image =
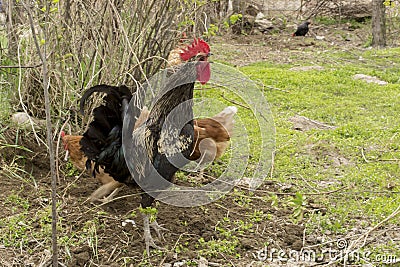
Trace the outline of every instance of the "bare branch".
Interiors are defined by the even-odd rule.
[[[223,95],[225,94],[221,94],[221,97],[227,101],[234,104],[242,107],[247,109],[251,109],[249,107],[236,101],[229,99],[228,98]]]
[[[57,189],[57,181],[55,161],[55,157],[53,149],[52,127],[50,109],[49,91],[48,90],[49,86],[47,65],[46,56],[46,42],[43,46],[43,51],[41,51],[34,26],[32,12],[30,7],[26,5],[24,1],[21,1],[24,7],[28,13],[29,21],[32,33],[37,52],[41,60],[43,66],[42,69],[42,84],[44,92],[45,104],[46,117],[47,139],[47,143],[49,151],[50,162],[51,180],[52,180],[51,184],[52,192],[51,196],[52,200],[52,256],[52,267],[58,267],[58,257],[57,234],[57,197],[56,193]],[[47,7],[44,20],[47,21],[49,7]],[[45,41],[47,36],[46,28],[44,28],[45,32]]]
[[[19,69],[32,68],[36,68],[42,66],[42,63],[40,63],[30,66],[21,66],[23,65],[19,66],[20,65],[14,66],[1,66],[0,64],[0,69],[8,69],[12,68]]]

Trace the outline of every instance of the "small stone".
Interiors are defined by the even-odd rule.
[[[362,80],[368,83],[375,83],[379,85],[384,85],[388,84],[388,82],[380,80],[380,79],[374,76],[371,76],[363,74],[357,74],[353,76],[353,80],[354,79]]]

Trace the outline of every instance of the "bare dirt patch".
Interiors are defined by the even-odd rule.
[[[325,50],[336,49],[339,51],[346,51],[352,49],[364,49],[365,44],[367,44],[370,36],[370,30],[368,24],[361,27],[353,28],[352,23],[341,23],[343,24],[329,26],[312,24],[309,33],[304,37],[292,37],[291,34],[294,29],[287,27],[274,34],[261,34],[245,36],[228,34],[228,35],[214,37],[213,41],[217,44],[212,47],[215,52],[212,58],[238,66],[242,66],[261,61],[267,61],[279,64],[297,63],[302,61],[302,59],[313,59],[316,65],[326,63],[327,58],[316,57],[316,53],[324,53]]]

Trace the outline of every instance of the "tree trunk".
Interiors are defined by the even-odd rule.
[[[71,18],[71,0],[65,0],[64,3],[64,18],[65,22],[63,23],[67,24],[64,26],[70,26]]]
[[[385,12],[386,6],[382,3],[385,1],[381,0],[373,0],[372,3],[372,36],[373,34],[372,42],[372,46],[375,47],[382,47],[386,46],[386,21]]]

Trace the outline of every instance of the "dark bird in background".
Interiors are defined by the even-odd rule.
[[[309,29],[309,25],[312,23],[308,21],[306,21],[304,22],[298,26],[296,31],[292,34],[293,38],[295,36],[304,36],[308,33]]]
[[[101,85],[88,89],[84,94],[80,103],[82,113],[86,99],[95,92],[105,93],[103,104],[93,110],[93,119],[80,142],[81,148],[87,158],[86,168],[91,169],[94,162],[94,174],[101,168],[116,180],[129,186],[137,186],[136,181],[151,183],[152,176],[148,176],[148,169],[153,168],[166,180],[172,182],[175,173],[181,166],[171,163],[168,158],[180,154],[189,160],[194,144],[194,132],[192,103],[194,86],[196,80],[204,85],[210,79],[211,73],[208,58],[210,54],[210,46],[204,41],[196,38],[193,43],[181,52],[180,57],[184,62],[189,62],[181,66],[169,77],[164,87],[172,89],[166,91],[155,103],[151,108],[147,119],[142,125],[135,129],[130,137],[134,148],[133,151],[126,151],[134,162],[129,162],[133,167],[134,172],[130,173],[124,155],[122,144],[122,130],[124,121],[133,121],[129,116],[133,115],[126,112],[132,95],[128,88],[124,86],[113,86]],[[143,212],[144,226],[144,236],[146,244],[146,248],[148,255],[150,246],[157,248],[150,233],[150,224],[149,215]],[[155,196],[143,193],[140,206],[144,209],[151,206]],[[141,154],[135,148],[142,148],[146,155]],[[156,189],[161,190],[166,189],[161,185]],[[169,125],[163,130],[164,123]],[[152,225],[157,228],[157,223]]]

